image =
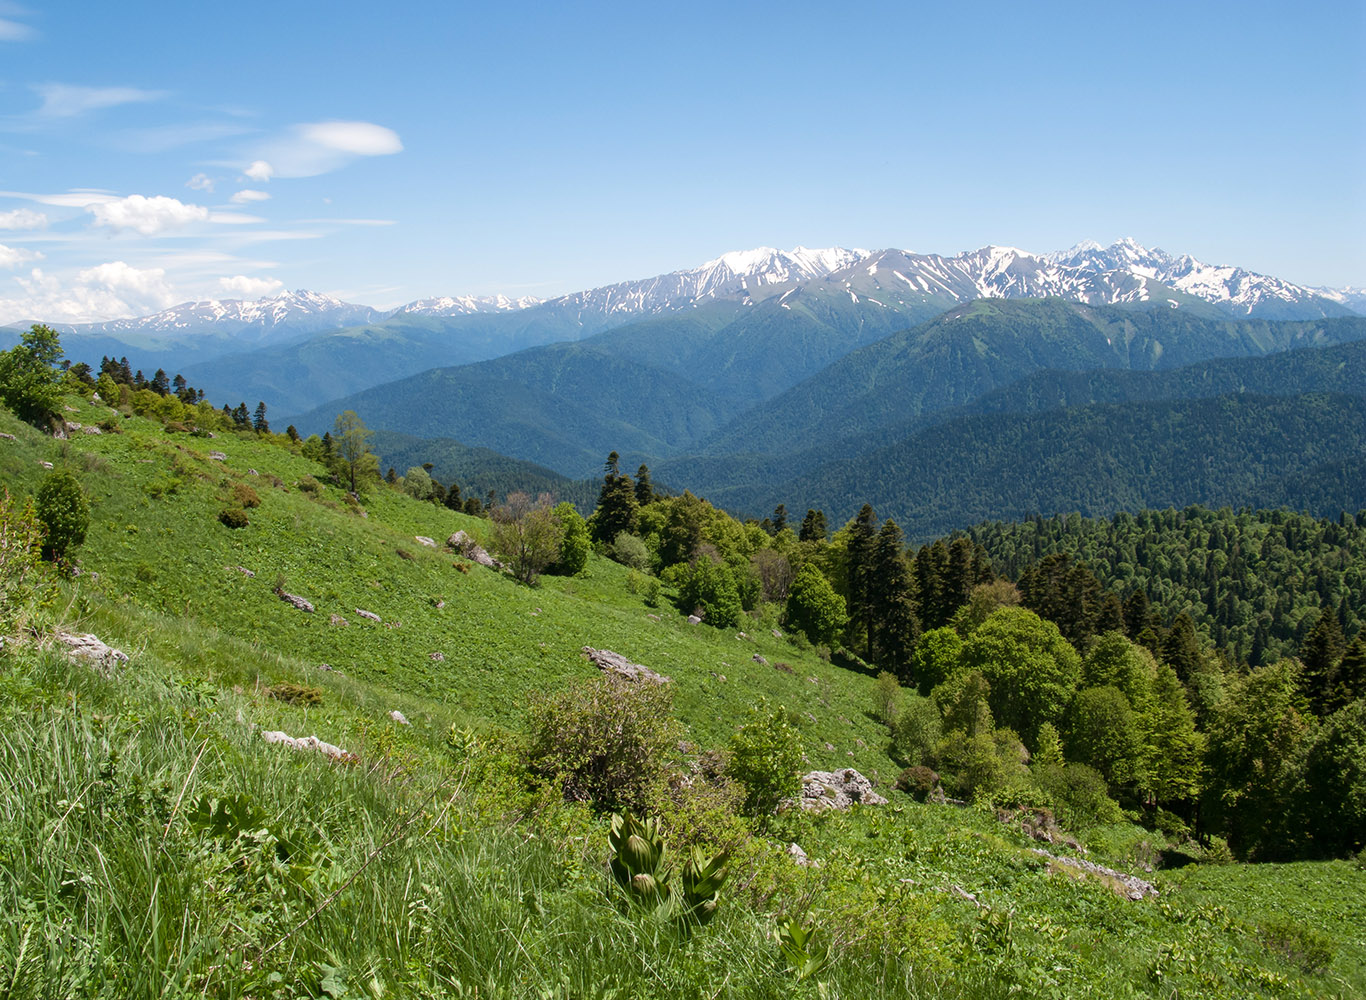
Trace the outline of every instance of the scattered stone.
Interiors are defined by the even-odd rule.
[[[789,664],[783,661],[776,661],[773,665],[776,670],[789,674],[794,674],[795,672],[793,667]]]
[[[210,451],[207,457],[211,460],[223,462],[227,460],[227,455],[219,451]]]
[[[429,660],[436,662],[444,662],[445,658],[443,653],[440,651],[429,653]]]
[[[467,534],[462,529],[449,536],[447,545],[467,558],[487,568],[501,569],[501,564]]]
[[[851,767],[838,772],[813,771],[802,777],[802,793],[799,800],[787,800],[787,804],[800,806],[803,810],[821,812],[832,809],[847,810],[854,804],[877,805],[886,804],[888,800],[874,791],[870,780]]]
[[[99,435],[103,433],[102,429],[100,427],[92,425],[88,425],[82,428],[82,432],[89,435]]]
[[[437,548],[437,544],[434,539],[426,536],[414,536],[415,540],[420,544],[426,547]]]
[[[344,617],[338,614],[332,613],[329,618],[330,624],[334,626],[346,626],[350,623]]]
[[[389,718],[398,724],[408,726],[410,723],[401,711],[397,710],[392,710],[389,714]]]
[[[356,614],[363,618],[377,622],[382,620],[380,616],[364,609],[356,608],[354,610]]]
[[[78,408],[73,406],[67,405],[63,407],[65,412],[79,412]]]
[[[299,610],[309,613],[313,613],[315,609],[311,603],[302,597],[286,592],[278,588],[275,591],[276,595],[283,601],[290,604]]]
[[[247,470],[249,475],[255,476],[259,476],[259,472],[254,468],[250,468]]]
[[[647,618],[655,622],[659,622],[662,621],[661,616],[651,613],[647,614]]]
[[[772,629],[772,634],[775,638],[780,639],[784,639],[784,634],[777,628]]]
[[[741,631],[737,635],[737,639],[748,640],[751,638],[745,632]]]
[[[1057,864],[1075,869],[1087,874],[1099,876],[1106,880],[1110,880],[1116,891],[1130,899],[1137,901],[1152,896],[1159,896],[1159,890],[1150,883],[1135,876],[1102,866],[1086,860],[1054,855],[1035,847],[1032,852],[1044,857]]]
[[[806,679],[809,683],[816,684],[820,683],[818,678],[814,676],[808,676]]]
[[[818,866],[818,862],[812,861],[800,846],[795,842],[791,842],[786,852],[798,866],[805,867],[814,867]]]
[[[753,662],[763,665],[767,665],[768,663],[767,659],[760,654],[756,653],[752,657]]]
[[[253,571],[243,566],[239,565],[234,568],[248,578],[253,578],[257,575]]]
[[[954,884],[949,887],[953,892],[962,898],[969,901],[976,902],[976,895],[967,891],[961,887],[955,884]]]
[[[702,619],[695,615],[688,615],[687,620],[688,624],[692,625],[696,625],[701,623]]]
[[[670,679],[641,665],[632,663],[623,656],[609,650],[598,650],[585,646],[581,651],[601,670],[610,674],[615,674],[633,682],[646,681],[657,684],[667,683]]]
[[[47,470],[52,470],[54,466],[52,462],[46,461],[41,461],[38,463],[42,467]]]
[[[855,757],[854,751],[850,750],[846,751],[846,755],[850,757]]]
[[[267,743],[280,744],[296,750],[315,750],[335,760],[349,761],[358,759],[351,754],[332,744],[324,742],[312,735],[298,738],[292,737],[281,731],[262,731],[261,736]]]
[[[120,650],[109,646],[92,634],[72,633],[57,631],[56,639],[68,647],[67,653],[75,658],[89,661],[98,668],[105,671],[111,671],[128,661],[129,657]]]
[[[319,664],[318,669],[325,672],[332,672],[334,668],[329,664],[324,662],[324,663]]]
[[[833,744],[826,742],[824,744],[825,749],[830,752],[834,752],[836,749]]]
[[[401,622],[397,620],[385,623],[385,627],[391,630],[397,629],[402,627]]]
[[[0,439],[11,441],[16,441],[17,439],[14,435],[7,433],[0,432]]]
[[[435,609],[440,610],[445,608],[446,604],[445,600],[437,600],[433,605]]]

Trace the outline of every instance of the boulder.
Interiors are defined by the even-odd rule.
[[[818,862],[812,861],[801,847],[795,842],[791,842],[786,853],[798,866],[805,867],[814,867],[818,865]]]
[[[447,541],[447,545],[467,558],[483,566],[496,569],[501,568],[501,564],[479,545],[464,531],[460,530],[451,535]]]
[[[290,604],[299,610],[309,613],[313,613],[315,609],[311,603],[302,597],[294,594],[289,593],[277,588],[275,592],[280,599],[285,602]]]
[[[761,665],[768,665],[768,659],[757,653],[752,656],[752,661]]]
[[[333,744],[324,742],[312,735],[298,738],[292,737],[281,731],[262,731],[262,737],[267,743],[280,744],[296,750],[315,750],[333,759],[349,761],[357,758]]]
[[[444,662],[445,658],[444,653],[440,651],[429,653],[429,659],[433,662]]]
[[[57,640],[66,646],[68,654],[74,658],[88,661],[101,670],[112,671],[129,660],[128,656],[120,650],[110,647],[92,634],[70,633],[58,631],[56,635]]]
[[[613,674],[632,682],[646,682],[661,684],[668,682],[670,678],[659,674],[641,665],[632,663],[623,656],[609,650],[599,650],[586,646],[581,650],[598,668],[606,673]]]
[[[694,615],[688,615],[687,620],[688,624],[692,625],[696,625],[701,623],[702,619],[698,616]]]
[[[414,536],[416,542],[426,547],[437,548],[437,543],[432,538],[425,536],[420,536]]]
[[[0,432],[0,439],[11,441],[16,441],[17,439],[14,435],[7,433]]]
[[[797,800],[788,800],[789,804],[794,804],[807,811],[822,812],[830,809],[847,810],[854,804],[875,805],[885,805],[888,800],[874,791],[871,781],[851,767],[837,772],[814,771],[802,776],[802,796]]]
[[[208,452],[208,458],[212,460],[222,462],[227,460],[227,455],[217,450]]]
[[[350,623],[343,616],[333,613],[331,613],[329,620],[331,625],[336,626],[346,626]]]
[[[1041,849],[1035,848],[1031,852],[1048,859],[1051,863],[1067,867],[1098,878],[1107,883],[1119,894],[1136,901],[1159,894],[1159,890],[1152,884],[1135,876],[1125,873],[1082,859],[1054,855]]]
[[[356,614],[363,618],[377,622],[381,621],[381,617],[378,615],[367,610],[356,608],[354,610]]]
[[[410,723],[401,711],[397,710],[392,710],[389,714],[389,718],[393,721],[401,725],[407,726],[411,725]]]

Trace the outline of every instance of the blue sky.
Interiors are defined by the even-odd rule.
[[[382,307],[436,294],[552,294],[693,266],[734,248],[836,245],[950,253],[994,243],[1041,251],[1129,236],[1143,243],[1312,285],[1366,285],[1366,3],[1338,3],[976,4],[867,3],[846,9],[808,3],[572,4],[352,3],[0,2],[0,319],[87,320],[147,312],[191,297],[253,297],[282,288],[309,288]]]

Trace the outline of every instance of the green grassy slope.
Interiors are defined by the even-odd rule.
[[[0,657],[0,977],[9,997],[733,997],[1351,997],[1366,988],[1366,958],[1356,930],[1366,872],[1345,863],[1297,866],[1292,878],[1244,866],[1151,873],[1163,895],[1144,903],[1122,898],[1100,879],[1074,879],[1029,850],[1033,842],[986,810],[918,804],[889,789],[883,731],[865,715],[872,683],[773,637],[771,621],[746,625],[747,634],[688,625],[671,608],[645,608],[620,567],[594,559],[586,576],[527,588],[413,540],[483,523],[380,490],[358,511],[330,488],[314,496],[295,485],[316,470],[300,458],[247,437],[190,438],[129,418],[122,433],[53,442],[1,413],[0,480],[18,496],[33,490],[47,461],[76,471],[92,498],[91,531],[80,553],[83,572],[48,613],[126,649],[130,663],[107,676],[55,654],[42,635],[9,636]],[[778,817],[767,835],[740,841],[716,921],[687,939],[618,910],[607,891],[604,819],[520,782],[506,760],[530,695],[594,672],[577,652],[583,644],[612,648],[673,677],[676,712],[699,744],[721,744],[759,697],[795,710],[811,766],[857,765],[893,797],[889,806],[842,815]],[[813,925],[832,946],[832,964],[804,983],[787,970],[773,940],[778,920],[792,916]],[[1094,859],[1137,870],[1164,842],[1130,826],[1085,832]],[[355,755],[346,765],[266,745],[259,729],[318,735]],[[248,527],[231,532],[215,516],[235,483],[249,483],[263,498]],[[319,688],[320,705],[285,704],[268,693],[284,681]],[[272,595],[276,582],[316,604],[310,616]],[[798,868],[785,851],[795,841],[820,865]],[[478,741],[447,743],[451,723],[479,731]],[[216,799],[239,810],[216,824],[206,810]],[[89,424],[108,412],[81,406],[70,418]],[[386,717],[395,708],[414,723],[404,728]],[[358,618],[357,606],[381,615],[382,624]],[[1284,900],[1279,914],[1268,909],[1271,888]]]

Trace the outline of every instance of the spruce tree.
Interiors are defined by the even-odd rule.
[[[827,521],[823,511],[809,508],[801,523],[799,534],[799,541],[824,541],[828,531]]]
[[[776,535],[782,531],[787,526],[787,511],[785,505],[780,503],[775,509],[772,516],[771,529],[771,534]]]
[[[1362,630],[1343,654],[1334,673],[1331,689],[1326,707],[1328,715],[1358,700],[1366,697],[1366,629]]]
[[[647,466],[642,463],[637,470],[634,490],[638,505],[643,507],[652,502],[655,498],[650,472]]]
[[[267,410],[265,402],[260,400],[254,412],[252,424],[254,430],[261,435],[269,432],[269,425],[265,415]]]
[[[635,485],[629,476],[620,474],[618,452],[612,451],[604,465],[605,476],[599,495],[598,505],[591,519],[590,528],[595,541],[611,544],[621,532],[634,533],[637,525],[638,507]]]
[[[1300,648],[1300,658],[1303,668],[1301,675],[1301,689],[1309,699],[1312,709],[1317,716],[1327,715],[1327,706],[1331,697],[1335,670],[1346,649],[1346,644],[1333,609],[1324,608]]]
[[[886,670],[895,674],[902,683],[909,685],[913,683],[911,667],[913,653],[920,631],[920,624],[915,612],[914,581],[904,549],[903,534],[894,521],[888,518],[876,537],[873,558],[873,583],[870,595],[870,629],[868,658]]]
[[[866,654],[871,658],[871,644],[873,640],[872,611],[872,594],[875,578],[876,515],[871,505],[865,503],[850,526],[846,552],[848,569],[847,585],[848,591],[847,603],[850,620],[850,645],[861,637]]]
[[[1201,665],[1200,647],[1193,622],[1188,614],[1182,612],[1177,617],[1167,635],[1162,641],[1160,649],[1161,659],[1172,667],[1181,681],[1187,684]]]

